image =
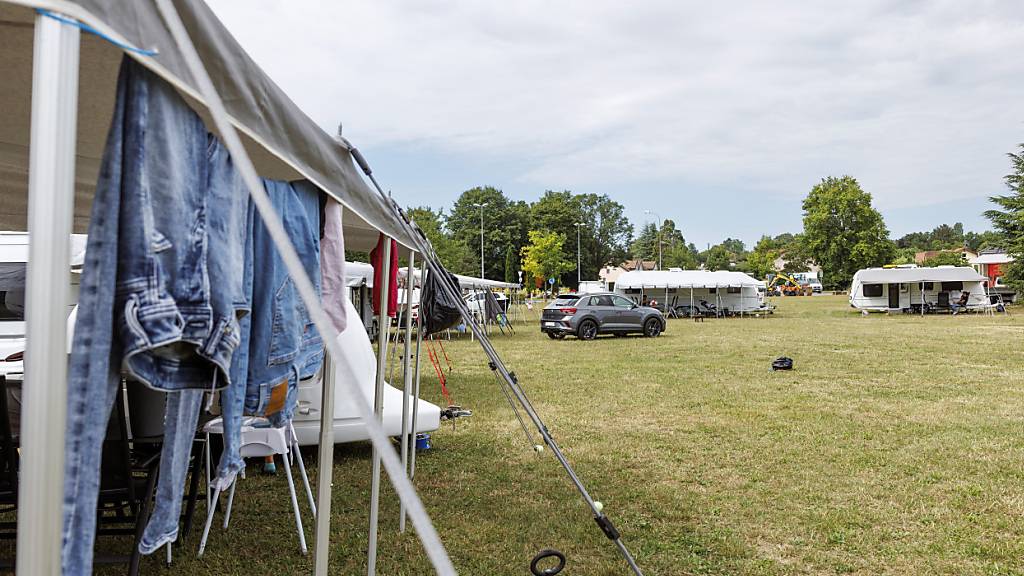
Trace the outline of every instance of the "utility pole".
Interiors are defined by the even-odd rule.
[[[650,210],[645,210],[645,214],[653,215],[657,220],[656,226],[658,242],[658,268],[659,270],[663,268],[662,248],[663,239],[662,241],[662,233],[663,221],[659,215]]]
[[[583,223],[579,222],[576,222],[575,225],[577,229],[577,268],[578,282],[577,287],[578,291],[581,283],[581,255],[580,234],[580,230]]]
[[[480,208],[480,260],[481,264],[480,278],[484,279],[484,231],[483,212],[483,208],[489,204],[484,202],[482,203],[474,203],[473,206]]]

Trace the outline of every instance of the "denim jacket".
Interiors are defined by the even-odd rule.
[[[62,563],[64,575],[91,574],[102,443],[122,372],[168,394],[160,485],[154,519],[174,522],[173,533],[155,535],[153,546],[175,537],[185,472],[203,390],[228,385],[233,352],[240,342],[237,318],[241,284],[223,280],[241,277],[242,249],[237,235],[247,215],[235,192],[220,188],[220,176],[211,172],[220,146],[172,87],[126,57],[118,80],[116,104],[94,198],[69,370]]]

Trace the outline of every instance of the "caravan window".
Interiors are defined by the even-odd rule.
[[[727,288],[727,293],[730,294],[740,294],[741,292],[741,287],[731,287],[731,286]]]
[[[709,294],[716,294],[717,292],[717,288],[715,287],[713,287],[708,289]]]
[[[949,282],[941,282],[942,291],[958,291],[963,290],[963,281],[953,281]]]
[[[924,282],[924,290],[926,291],[930,291],[934,289],[934,283],[932,282]]]
[[[883,284],[863,284],[863,293],[864,297],[872,298],[875,297],[881,297],[883,294]]]

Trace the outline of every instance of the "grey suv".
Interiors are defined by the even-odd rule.
[[[561,339],[570,334],[576,335],[579,339],[590,340],[602,333],[621,335],[632,333],[640,333],[648,337],[656,337],[666,329],[666,322],[660,311],[651,307],[637,305],[629,299],[617,294],[605,293],[579,295],[575,294],[560,295],[542,311],[541,330],[553,339]]]

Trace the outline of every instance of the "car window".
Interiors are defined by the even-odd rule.
[[[613,296],[615,297],[610,297],[616,307],[625,308],[632,308],[634,304],[631,300],[620,296]]]

